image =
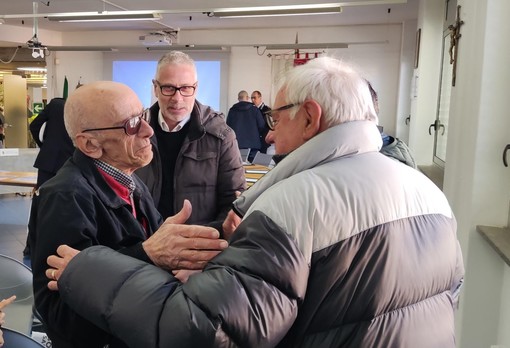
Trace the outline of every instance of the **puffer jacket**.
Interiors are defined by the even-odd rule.
[[[406,143],[399,139],[388,135],[383,135],[383,146],[380,151],[385,155],[396,160],[401,162],[411,167],[416,169],[417,167],[416,163],[412,154],[411,150]]]
[[[223,220],[236,197],[236,191],[244,191],[245,185],[244,170],[234,132],[226,124],[222,114],[216,112],[211,108],[196,101],[191,115],[189,131],[180,150],[175,165],[174,184],[174,211],[178,212],[182,207],[184,199],[188,199],[191,203],[193,208],[191,216],[187,223],[200,224],[206,224],[216,220]],[[137,170],[136,173],[148,187],[154,200],[156,208],[159,204],[162,186],[162,171],[160,150],[157,143],[156,134],[151,139],[154,157],[150,164]],[[150,108],[152,128],[159,127],[158,122],[159,105],[156,103]]]
[[[294,151],[248,190],[233,205],[244,218],[231,239],[229,247],[211,261],[201,273],[191,276],[187,283],[181,284],[164,271],[101,247],[88,248],[73,259],[59,281],[62,297],[76,310],[97,325],[123,338],[130,347],[381,347],[455,347],[453,312],[463,276],[463,266],[456,236],[456,223],[446,198],[438,188],[419,172],[380,154],[381,137],[373,122],[347,122],[329,129],[316,136]],[[93,279],[82,277],[80,272],[95,270]],[[133,328],[132,318],[136,318],[138,324]]]

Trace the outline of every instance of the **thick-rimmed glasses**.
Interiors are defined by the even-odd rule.
[[[178,87],[171,85],[161,85],[157,80],[153,80],[155,84],[159,86],[161,93],[165,96],[174,96],[178,90],[182,97],[190,97],[194,95],[195,93],[197,82],[192,85],[186,85]]]
[[[86,129],[81,132],[87,132],[107,130],[124,129],[124,132],[128,135],[134,135],[138,133],[141,127],[142,121],[143,120],[149,123],[150,119],[150,109],[145,109],[141,114],[130,118],[126,120],[122,126],[118,126],[99,128]]]
[[[282,106],[276,109],[269,110],[265,112],[264,113],[265,119],[268,126],[270,130],[274,130],[274,129],[278,123],[278,120],[274,120],[273,115],[274,113],[286,110],[299,105],[299,103],[293,103]]]

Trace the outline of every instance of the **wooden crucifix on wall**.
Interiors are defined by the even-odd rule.
[[[460,20],[460,10],[461,6],[459,4],[457,7],[456,19],[454,24],[447,26],[450,31],[450,46],[449,50],[450,60],[450,64],[452,64],[452,86],[455,86],[456,78],[456,68],[458,48],[458,41],[461,37],[460,28],[464,21]]]

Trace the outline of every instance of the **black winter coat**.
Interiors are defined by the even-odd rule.
[[[145,185],[134,174],[136,189],[133,195],[137,212],[137,219],[132,213],[131,207],[119,197],[107,183],[90,158],[77,149],[73,156],[62,168],[56,176],[49,180],[34,195],[29,225],[30,231],[30,244],[32,248],[33,283],[36,308],[41,316],[46,331],[53,343],[54,348],[73,348],[77,347],[102,348],[105,344],[110,343],[110,348],[125,347],[122,343],[113,341],[110,335],[84,319],[62,302],[58,292],[50,291],[47,287],[48,279],[44,273],[48,267],[46,260],[49,255],[56,254],[57,246],[65,244],[80,250],[95,245],[105,245],[122,253],[150,263],[150,260],[144,251],[141,244],[146,238],[154,233],[163,221],[156,209]],[[142,220],[147,227],[145,231],[142,225]]]

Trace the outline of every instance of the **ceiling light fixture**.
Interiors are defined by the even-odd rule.
[[[312,5],[304,5],[282,6],[267,6],[257,7],[235,8],[218,9],[212,12],[207,13],[210,17],[231,18],[261,17],[274,16],[284,16],[307,15],[332,14],[338,14],[342,12],[342,7],[337,4],[316,4]]]
[[[44,53],[44,49],[42,48],[33,48],[32,51],[32,57],[35,58],[44,58],[45,54]]]
[[[52,52],[63,51],[69,51],[73,52],[84,51],[89,52],[87,51],[108,52],[114,52],[118,51],[118,48],[113,47],[101,46],[48,46],[47,49]]]
[[[162,20],[161,14],[153,11],[104,11],[102,12],[80,12],[68,13],[54,14],[47,16],[47,19],[51,21],[66,22],[82,22],[105,21],[122,21],[157,20]]]
[[[273,44],[253,46],[256,48],[263,47],[267,50],[274,50],[297,49],[316,49],[339,48],[348,48],[350,44],[344,43],[299,43],[295,44]]]
[[[150,46],[146,47],[146,51],[168,50],[191,51],[229,51],[228,47],[220,45],[199,45],[190,44],[186,45],[182,45],[160,46]]]
[[[34,67],[17,67],[17,70],[25,71],[38,72],[47,72],[47,70],[46,68]]]

